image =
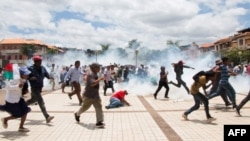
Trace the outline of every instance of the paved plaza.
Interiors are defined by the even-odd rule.
[[[7,140],[20,141],[24,140],[27,141],[42,141],[46,140],[55,141],[84,141],[82,140],[91,141],[223,141],[223,128],[225,124],[250,124],[250,102],[245,105],[241,112],[243,116],[241,117],[237,117],[234,110],[230,107],[226,108],[222,102],[221,98],[217,97],[209,101],[210,103],[210,112],[213,117],[218,119],[212,123],[207,123],[203,106],[198,110],[189,115],[189,121],[183,121],[181,116],[185,110],[191,107],[194,103],[192,98],[185,100],[175,100],[171,99],[171,93],[169,94],[170,98],[169,100],[163,98],[164,90],[161,90],[156,101],[152,94],[148,95],[141,95],[138,93],[129,94],[126,98],[131,104],[133,106],[127,106],[115,109],[108,109],[103,108],[106,127],[104,128],[96,128],[95,126],[96,120],[94,108],[92,107],[85,113],[81,114],[80,123],[75,122],[73,113],[79,109],[78,101],[75,95],[73,96],[71,101],[66,94],[62,93],[60,89],[56,90],[56,91],[44,90],[43,95],[49,115],[56,116],[51,123],[47,124],[42,114],[38,105],[30,105],[32,111],[28,115],[25,127],[29,128],[31,132],[25,133],[21,133],[17,131],[19,125],[20,119],[9,121],[7,130],[0,127],[0,140],[3,141]],[[103,96],[102,91],[100,89],[103,107],[109,103],[109,96]],[[243,94],[237,94],[237,102],[239,102],[247,93]],[[4,92],[2,88],[0,95],[1,95],[1,103],[3,103]],[[5,112],[0,112],[0,118],[9,115]],[[65,91],[71,91],[68,86]]]

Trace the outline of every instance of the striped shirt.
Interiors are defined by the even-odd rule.
[[[219,83],[222,84],[227,84],[229,79],[229,75],[230,77],[228,69],[226,65],[222,64],[223,65],[220,65],[221,74],[221,78]]]

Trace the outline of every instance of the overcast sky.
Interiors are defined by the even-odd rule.
[[[212,43],[219,39],[232,35],[241,29],[250,27],[250,0],[0,0],[0,39],[7,38],[16,38],[35,39],[40,40],[47,44],[52,45],[84,49],[99,49],[100,44],[111,44],[110,48],[122,47],[126,47],[129,41],[136,39],[142,46],[154,49],[161,49],[166,48],[166,40],[181,40],[181,44],[189,44],[195,41],[197,44],[208,43]]]

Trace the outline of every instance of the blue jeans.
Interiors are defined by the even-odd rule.
[[[110,99],[110,104],[108,106],[109,108],[113,108],[120,107],[124,105],[119,99],[112,97]]]
[[[236,93],[234,89],[230,83],[225,83],[227,84],[219,84],[218,88],[216,92],[211,94],[210,96],[209,94],[209,99],[210,99],[219,95],[224,91],[226,91],[227,94],[232,103],[233,106],[236,106]]]
[[[196,110],[199,109],[200,105],[200,103],[201,101],[204,105],[204,107],[206,115],[207,118],[211,118],[211,116],[209,112],[209,105],[208,107],[209,103],[208,100],[203,94],[199,93],[195,94],[192,94],[194,99],[195,105],[194,105],[188,110],[183,113],[186,115],[187,115]]]

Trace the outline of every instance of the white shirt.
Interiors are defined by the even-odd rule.
[[[71,68],[70,68],[66,75],[64,79],[64,82],[66,82],[68,77],[70,77],[70,82],[73,82],[74,81],[79,83],[79,81],[81,77],[82,73],[80,67],[79,68],[73,67]]]
[[[7,81],[6,86],[6,101],[10,103],[18,103],[21,97],[21,88],[19,88],[19,85],[21,81],[19,80],[21,79],[17,79],[13,80]]]

